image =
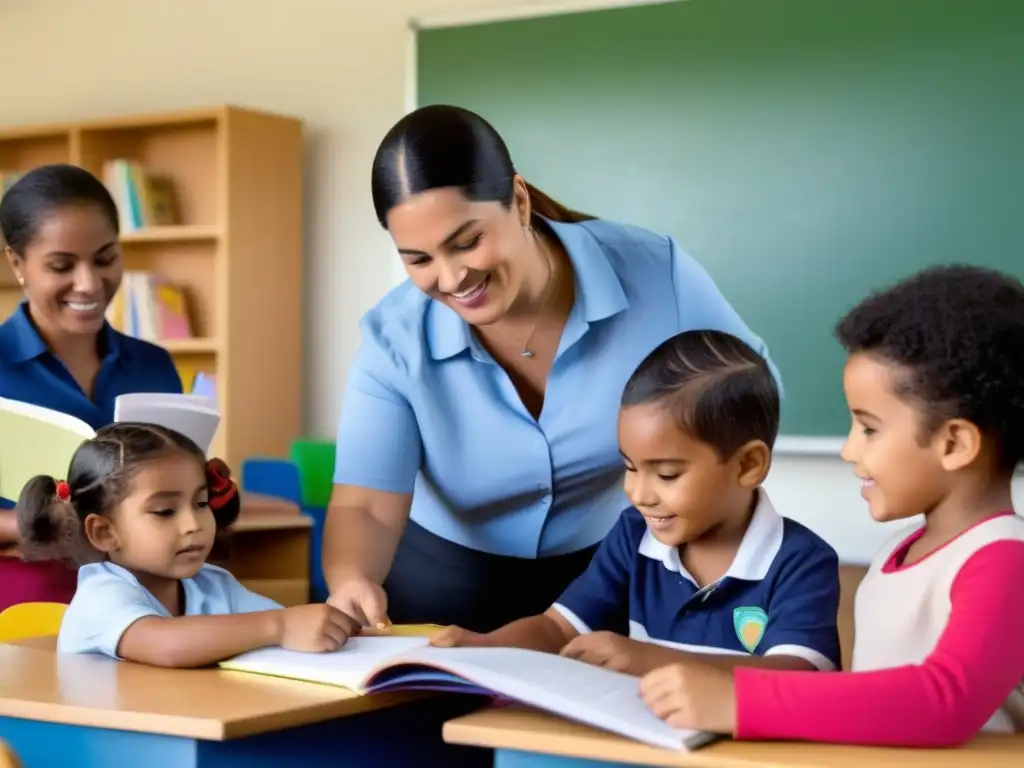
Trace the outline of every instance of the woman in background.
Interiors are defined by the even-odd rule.
[[[0,328],[0,396],[64,412],[82,420],[96,429],[112,422],[116,396],[133,392],[181,393],[181,381],[168,353],[158,346],[117,333],[105,320],[106,309],[121,283],[124,266],[118,239],[118,211],[106,187],[89,172],[72,165],[51,165],[33,169],[10,188],[0,202],[0,228],[8,262],[24,292],[24,300]],[[75,591],[76,573],[55,562],[23,563],[18,555],[19,538],[12,500],[0,498],[0,610],[19,602],[40,601],[68,602]]]
[[[739,337],[767,358],[767,347],[743,322],[705,271],[668,237],[574,212],[538,191],[517,174],[504,141],[482,117],[457,107],[429,106],[406,115],[385,137],[373,162],[372,189],[377,217],[393,238],[410,279],[382,299],[362,320],[363,341],[349,375],[338,431],[335,485],[325,528],[324,566],[333,604],[366,624],[436,622],[483,632],[545,609],[586,568],[596,547],[628,505],[622,486],[624,468],[615,433],[618,404],[627,377],[652,348],[685,329],[716,329]]]

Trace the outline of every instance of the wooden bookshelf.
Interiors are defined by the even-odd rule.
[[[294,118],[229,106],[25,127],[0,127],[0,172],[24,172],[40,165],[58,162],[76,163],[103,179],[105,162],[127,158],[172,180],[182,223],[121,233],[125,269],[149,271],[184,286],[194,338],[163,341],[175,360],[187,390],[196,371],[215,374],[223,419],[213,450],[238,470],[243,459],[253,455],[285,455],[292,440],[301,433],[302,123]],[[0,268],[0,313],[6,318],[22,296],[9,268]]]

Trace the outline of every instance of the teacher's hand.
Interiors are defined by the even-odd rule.
[[[363,626],[378,629],[391,625],[387,612],[387,595],[379,584],[364,578],[356,578],[347,581],[331,593],[327,601],[331,605],[360,622]]]

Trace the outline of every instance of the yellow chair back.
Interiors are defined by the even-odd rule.
[[[17,755],[9,745],[0,739],[0,768],[22,768],[22,764]]]
[[[57,635],[67,606],[61,603],[47,602],[30,602],[10,606],[0,614],[0,642],[10,642],[27,638]]]

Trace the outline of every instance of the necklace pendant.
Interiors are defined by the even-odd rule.
[[[527,349],[523,349],[520,353],[522,357],[527,358],[531,358],[535,355],[534,354],[533,352]]]

